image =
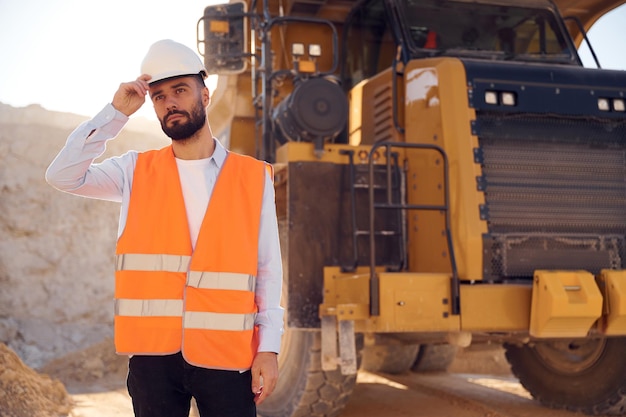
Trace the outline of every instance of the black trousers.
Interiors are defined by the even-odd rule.
[[[251,371],[243,372],[205,369],[188,364],[180,353],[172,355],[160,356],[147,356],[137,355],[130,358],[127,385],[128,391],[132,399],[133,408],[136,417],[189,417],[191,397],[194,397],[201,417],[256,417],[256,409],[254,401],[254,395],[251,390]]]

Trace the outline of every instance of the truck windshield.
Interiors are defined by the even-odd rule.
[[[576,55],[558,23],[557,18],[550,9],[535,7],[522,7],[461,1],[421,0],[406,0],[403,4],[405,8],[399,14],[407,33],[409,44],[413,57],[440,55],[479,57],[487,57],[492,59],[536,61],[555,63],[577,64]]]
[[[507,60],[580,65],[575,49],[559,20],[552,10],[547,7],[548,2],[534,1],[523,7],[484,2],[439,0],[363,0],[353,11],[346,22],[343,40],[343,55],[342,76],[345,88],[349,89],[357,83],[391,67],[394,57],[398,57],[398,44],[405,45],[404,58],[415,59],[437,56],[449,56],[495,60]],[[385,5],[392,5],[393,10]]]

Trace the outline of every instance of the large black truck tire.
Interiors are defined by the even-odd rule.
[[[290,330],[286,329],[281,345],[281,352],[279,356],[279,380],[274,392],[257,408],[258,415],[264,417],[334,417],[339,415],[348,401],[356,383],[356,375],[342,375],[340,369],[333,371],[323,371],[321,367],[321,331]],[[357,337],[357,356],[360,347]]]
[[[443,344],[422,344],[412,365],[411,370],[418,373],[423,372],[446,372],[454,360],[456,356],[458,349],[457,345]]]
[[[369,337],[370,343],[366,343],[363,353],[361,369],[371,372],[379,372],[393,374],[400,374],[409,371],[414,362],[420,346],[417,344],[411,344],[396,338],[392,335],[378,334]]]
[[[566,409],[591,415],[626,415],[626,338],[619,338],[562,340],[541,342],[523,345],[505,344],[506,357],[514,374],[534,398],[547,407]]]

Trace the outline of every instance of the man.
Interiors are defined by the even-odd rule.
[[[188,417],[191,397],[195,398],[201,416],[256,417],[256,406],[272,393],[278,377],[277,355],[279,351],[283,312],[279,305],[282,274],[271,167],[263,162],[227,151],[212,135],[206,112],[211,97],[204,83],[207,73],[198,55],[184,45],[165,39],[152,45],[142,64],[141,75],[135,81],[121,84],[112,101],[94,118],[78,127],[48,169],[45,179],[57,189],[81,196],[122,202],[116,254],[115,301],[115,351],[131,356],[127,384],[136,417]],[[131,115],[143,105],[148,92],[163,130],[173,141],[163,149],[139,153],[132,151],[96,164],[93,160],[104,152],[106,141],[115,137]]]

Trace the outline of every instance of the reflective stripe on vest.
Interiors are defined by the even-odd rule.
[[[115,314],[119,316],[140,317],[176,317],[182,317],[183,309],[183,300],[155,299],[148,300],[126,299],[115,299]]]
[[[116,255],[116,280],[115,341],[117,353],[124,354],[164,355],[181,351],[188,363],[208,368],[245,370],[250,368],[258,343],[257,337],[255,291],[260,220],[267,165],[250,157],[229,153],[217,178],[194,251],[191,246],[184,201],[175,159],[171,147],[139,154],[135,168],[126,226],[118,240]]]
[[[220,272],[210,272],[190,271],[188,274],[188,285],[192,287],[207,289],[234,290],[237,291],[249,291],[254,292],[256,279],[254,275],[236,273]]]
[[[187,256],[160,254],[122,254],[116,256],[116,271],[124,270],[137,271],[155,271],[178,272],[187,272],[191,258],[191,256]]]
[[[254,327],[254,323],[256,314],[232,314],[205,312],[185,312],[184,321],[184,327],[190,329],[198,329],[221,330],[233,331],[240,330],[252,330]]]
[[[155,254],[123,254],[116,257],[116,270],[121,271],[125,270],[130,271],[153,271],[176,272],[186,272],[189,267],[190,256]],[[234,290],[243,291],[255,291],[255,276],[247,274],[224,272],[194,271],[187,272],[187,285],[192,287],[208,289]]]
[[[184,315],[183,327],[193,329],[224,330],[232,331],[245,330],[253,330],[256,314],[237,314],[202,312],[185,312]],[[183,317],[183,304],[182,300],[147,300],[117,299],[115,302],[115,312],[118,316],[141,317]]]

